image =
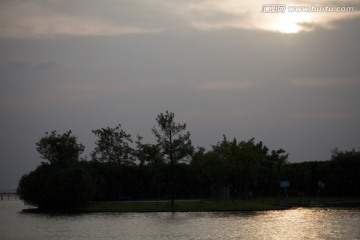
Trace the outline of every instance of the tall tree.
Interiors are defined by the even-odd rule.
[[[46,136],[41,138],[36,144],[36,149],[40,154],[43,159],[48,160],[50,164],[60,163],[64,163],[64,164],[78,161],[80,155],[84,150],[85,146],[77,142],[77,137],[73,136],[71,130],[70,130],[62,134],[58,134],[57,131],[53,131],[50,133],[46,132]]]
[[[96,142],[96,145],[95,149],[92,153],[92,159],[97,160],[104,162],[108,162],[120,164],[134,165],[133,150],[129,144],[133,142],[130,134],[126,133],[127,132],[122,129],[120,124],[114,128],[108,127],[99,129],[91,131],[99,138]]]
[[[177,163],[182,160],[191,153],[193,149],[190,138],[190,133],[186,131],[186,124],[175,123],[174,119],[175,115],[174,113],[166,111],[166,113],[161,113],[157,116],[156,121],[158,125],[158,129],[154,126],[152,130],[156,138],[156,140],[162,152],[162,154],[165,159],[170,165],[170,182],[171,186],[170,188],[171,206],[174,206],[176,186],[176,182],[175,169]]]

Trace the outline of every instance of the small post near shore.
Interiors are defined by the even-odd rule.
[[[288,201],[287,189],[290,185],[289,181],[280,181],[280,187],[283,188],[284,192],[284,204],[287,205]]]

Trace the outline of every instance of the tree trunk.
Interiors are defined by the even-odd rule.
[[[170,133],[170,164],[171,186],[170,196],[171,200],[171,207],[174,207],[175,195],[175,186],[174,165],[175,165],[174,162],[173,154],[172,137]]]

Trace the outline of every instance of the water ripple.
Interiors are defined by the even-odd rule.
[[[166,240],[170,239],[183,240],[240,239],[272,239],[276,240],[287,239],[360,239],[360,230],[357,226],[360,222],[360,210],[334,209],[310,209],[302,208],[279,211],[270,211],[245,213],[241,212],[193,213],[96,213],[90,214],[68,215],[25,214],[18,212],[25,206],[19,201],[0,202],[0,225],[1,239],[11,240],[16,239],[51,239],[58,240],[62,239],[73,240],[117,239]]]

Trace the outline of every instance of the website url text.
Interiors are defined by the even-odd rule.
[[[294,13],[307,12],[311,13],[316,12],[346,12],[353,12],[355,11],[354,7],[350,6],[321,6],[315,5],[295,6],[288,6],[285,4],[263,4],[261,8],[261,12],[264,13],[283,13],[287,12]]]

